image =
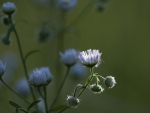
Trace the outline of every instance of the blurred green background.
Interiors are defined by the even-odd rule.
[[[95,72],[105,77],[108,75],[112,75],[115,76],[117,82],[116,86],[112,89],[107,89],[101,94],[94,95],[91,91],[87,90],[81,97],[81,103],[77,109],[70,109],[64,112],[67,113],[92,113],[149,113],[150,107],[150,92],[149,88],[150,70],[150,51],[149,53],[150,45],[150,31],[150,12],[149,14],[150,6],[149,8],[150,1],[146,0],[126,0],[122,1],[118,0],[110,0],[110,2],[107,6],[107,10],[101,13],[97,11],[95,5],[89,12],[79,24],[75,27],[78,35],[70,33],[65,36],[65,49],[74,48],[81,51],[89,49],[99,49],[103,53],[102,58],[104,62],[101,64],[99,68],[95,69]],[[42,53],[37,53],[31,56],[28,60],[27,64],[29,72],[36,68],[36,67],[49,66],[54,77],[54,81],[49,87],[48,98],[49,96],[49,106],[52,99],[55,95],[56,88],[55,85],[59,84],[55,79],[55,75],[56,55],[59,55],[56,51],[56,40],[52,39],[45,43],[38,43],[35,38],[35,31],[41,26],[43,21],[47,20],[51,15],[49,15],[49,8],[48,4],[42,6],[37,4],[31,0],[9,0],[15,3],[17,7],[17,11],[14,16],[14,20],[25,20],[28,24],[22,22],[18,23],[16,27],[18,31],[20,38],[24,54],[25,54],[32,50],[36,49],[40,49]],[[11,35],[13,42],[12,46],[7,46],[1,43],[0,44],[0,58],[2,59],[6,52],[11,52],[17,55],[19,64],[17,69],[15,73],[7,83],[13,87],[16,81],[25,75],[23,69],[18,52],[18,48],[14,33]],[[15,109],[9,105],[8,100],[12,100],[25,106],[23,101],[18,99],[16,95],[9,91],[5,86],[1,85],[0,90],[0,111],[4,113],[14,113]],[[63,90],[62,99],[62,103],[66,103],[65,99],[67,95],[71,95],[76,84],[84,84],[85,81],[88,75],[84,78],[79,80],[74,80],[69,76]],[[82,9],[84,8],[89,0],[79,0],[78,5],[73,11],[68,12],[67,17],[67,25],[74,20]],[[5,34],[7,29],[4,25],[0,24],[0,35]],[[0,7],[4,2],[8,2],[5,0],[0,0]],[[3,16],[1,13],[1,17]]]

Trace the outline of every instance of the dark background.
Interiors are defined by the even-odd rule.
[[[150,73],[149,66],[150,68],[150,51],[149,53],[150,45],[150,31],[150,12],[149,14],[150,6],[149,8],[150,1],[146,0],[126,0],[122,1],[118,0],[110,0],[106,11],[102,13],[98,12],[94,6],[92,9],[76,27],[78,35],[72,33],[65,35],[65,39],[64,48],[66,49],[70,48],[74,48],[81,51],[89,49],[99,49],[102,53],[102,58],[104,62],[100,66],[99,68],[95,69],[95,72],[105,77],[108,75],[114,75],[117,82],[116,86],[112,89],[107,89],[101,94],[94,95],[91,91],[87,90],[81,97],[81,103],[77,109],[71,109],[65,112],[67,113],[74,112],[83,113],[100,113],[149,113],[150,97],[149,85]],[[30,0],[10,0],[16,4],[17,10],[16,14],[14,16],[14,20],[25,20],[28,24],[22,23],[18,23],[16,27],[19,33],[20,38],[24,54],[25,54],[32,50],[36,49],[40,49],[43,53],[37,53],[31,56],[27,62],[28,70],[31,71],[36,67],[49,66],[54,77],[54,82],[50,85],[48,94],[49,98],[49,105],[52,100],[55,94],[57,81],[55,81],[55,68],[56,60],[55,60],[57,52],[56,51],[56,40],[54,39],[42,44],[37,42],[35,38],[35,32],[42,24],[42,22],[50,17],[48,5],[41,6]],[[0,58],[2,59],[6,53],[10,52],[16,55],[18,60],[18,67],[16,70],[15,74],[10,77],[9,76],[6,78],[10,78],[8,84],[13,87],[16,81],[20,78],[24,76],[23,68],[20,59],[18,52],[18,48],[14,33],[11,35],[13,42],[12,46],[7,46],[1,43],[0,44]],[[16,102],[21,104],[22,106],[26,106],[22,100],[17,99],[16,100],[17,96],[8,90],[5,86],[1,85],[0,90],[0,111],[4,113],[12,112],[12,113],[16,110],[11,106],[9,105],[8,100],[12,100]],[[65,99],[67,95],[71,95],[76,84],[84,84],[87,76],[80,80],[73,80],[70,76],[68,79],[63,89],[62,99],[62,103],[66,103]],[[79,0],[78,5],[73,11],[68,12],[67,17],[67,24],[71,22],[79,13],[86,5],[89,0],[85,1],[83,0]],[[0,35],[5,34],[7,29],[4,25],[0,24]],[[1,0],[0,5],[1,5],[7,0]]]

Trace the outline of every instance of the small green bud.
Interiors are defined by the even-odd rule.
[[[4,3],[2,7],[2,9],[3,13],[7,15],[11,15],[16,11],[16,7],[14,3],[10,2],[6,2],[8,3]]]
[[[10,21],[8,17],[9,16],[4,16],[1,20],[3,24],[7,26],[10,25]]]
[[[67,96],[67,100],[66,98],[68,105],[68,106],[73,107],[75,108],[79,105],[80,101],[79,99],[73,96]]]
[[[12,43],[12,42],[9,36],[5,35],[2,35],[1,39],[4,44],[7,45],[11,45]]]
[[[106,6],[106,5],[102,3],[98,3],[100,4],[97,4],[97,11],[101,12],[105,11],[107,7]]]
[[[116,83],[115,78],[111,76],[108,76],[106,77],[104,82],[106,87],[111,88],[113,88],[114,87]]]
[[[93,93],[97,94],[103,92],[104,90],[104,89],[101,85],[95,84],[91,85],[90,84],[90,88],[93,92]]]

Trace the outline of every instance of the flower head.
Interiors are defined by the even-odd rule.
[[[73,107],[75,108],[79,105],[80,101],[77,97],[71,96],[67,96],[67,100],[66,98],[68,105],[68,106]]]
[[[116,83],[115,78],[111,76],[108,76],[106,77],[104,82],[106,87],[111,88],[113,88],[114,87]]]
[[[1,60],[0,61],[0,77],[2,77],[6,71],[6,64],[3,64]]]
[[[45,86],[49,84],[52,80],[52,76],[48,67],[43,67],[39,69],[35,69],[31,75],[30,80],[29,80],[31,85],[35,86],[36,87]]]
[[[62,9],[67,11],[73,9],[77,4],[77,0],[58,0],[58,7]]]
[[[69,67],[72,66],[77,63],[78,59],[77,57],[78,53],[76,50],[72,49],[67,49],[69,50],[66,50],[64,54],[61,52],[60,53],[62,63]]]
[[[97,94],[103,92],[104,90],[104,89],[101,85],[97,84],[92,84],[94,85],[90,85],[90,89],[94,92],[93,93]]]
[[[98,67],[98,65],[99,65],[101,61],[101,55],[103,54],[98,51],[100,50],[94,50],[88,49],[90,50],[80,52],[79,56],[78,56],[80,61],[83,65],[91,68],[94,67]]]
[[[13,14],[16,10],[16,8],[15,4],[11,2],[6,2],[8,3],[4,3],[2,7],[3,14],[4,13],[8,15],[9,15]]]
[[[21,95],[26,97],[29,96],[30,92],[29,86],[27,80],[24,78],[20,79],[19,79],[16,84],[15,87],[16,91]]]

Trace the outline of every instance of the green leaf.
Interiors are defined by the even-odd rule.
[[[42,100],[37,100],[33,102],[29,105],[28,110],[29,112],[30,108],[31,108],[35,105],[41,101]]]
[[[68,106],[66,105],[60,105],[53,107],[52,111],[57,111],[65,108],[66,107]]]
[[[25,57],[25,62],[27,58],[31,55],[35,53],[40,52],[40,50],[33,50],[28,53],[27,54]]]
[[[21,108],[18,108],[18,110],[25,112],[23,113],[28,113],[28,112]]]
[[[17,108],[21,108],[21,106],[20,106],[14,102],[13,101],[9,101],[9,103],[13,106]]]

